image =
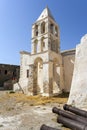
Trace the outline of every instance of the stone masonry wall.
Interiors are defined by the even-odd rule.
[[[16,65],[2,64],[0,64],[0,87],[4,87],[4,82],[6,84],[9,80],[11,84],[12,79],[13,80],[16,81],[14,80],[18,81],[19,77],[19,75],[20,67]],[[6,89],[10,89],[9,88],[8,84]],[[12,86],[11,85],[11,87],[12,87]]]

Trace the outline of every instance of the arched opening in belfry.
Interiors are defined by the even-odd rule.
[[[42,37],[41,40],[41,52],[44,51],[45,46],[45,42],[44,39],[46,38]]]
[[[35,66],[34,73],[34,85],[33,92],[35,96],[35,94],[39,94],[43,93],[43,62],[42,58],[36,58],[34,62],[34,68]]]
[[[45,33],[45,22],[42,22],[41,25],[41,34]]]
[[[35,25],[35,29],[34,32],[35,36],[38,36],[38,25]]]
[[[50,31],[53,35],[54,31],[54,26],[51,22],[50,27]]]
[[[53,93],[56,93],[60,91],[60,66],[59,62],[57,58],[54,58],[53,63]]]
[[[38,42],[37,38],[34,42],[34,54],[37,53],[38,46]]]
[[[60,48],[58,39],[57,38],[55,39],[54,40],[51,36],[50,41],[50,49],[55,52],[57,53],[60,52]]]
[[[58,29],[56,25],[55,28],[55,36],[58,36]]]

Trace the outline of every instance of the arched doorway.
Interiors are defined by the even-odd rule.
[[[43,60],[40,58],[36,58],[34,62],[34,69],[35,67],[34,72],[34,84],[33,91],[34,95],[40,94],[43,93]]]

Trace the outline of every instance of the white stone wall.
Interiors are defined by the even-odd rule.
[[[28,53],[22,52],[21,53],[21,59],[20,72],[20,76],[19,83],[22,88],[25,92],[26,94],[27,92],[28,83],[27,70],[29,70],[29,66],[30,56]]]
[[[72,104],[80,108],[80,107],[82,108],[86,108],[87,110],[87,33],[86,35],[82,37],[81,42],[78,46],[77,44],[76,50],[75,63],[73,76],[72,83],[71,87],[70,94],[68,102],[70,104]]]
[[[63,87],[64,91],[69,92],[70,91],[72,79],[74,66],[75,58],[75,50],[67,50],[69,51],[62,52],[63,65],[64,77],[64,89]]]
[[[20,72],[20,80],[22,78],[23,79],[24,78],[25,80],[26,76],[26,70],[29,69],[29,65],[28,67],[30,59],[30,55],[26,54],[21,54],[21,59]]]

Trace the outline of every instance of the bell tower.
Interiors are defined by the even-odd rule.
[[[41,14],[32,26],[32,30],[31,47],[31,53],[24,51],[21,52],[21,61],[20,72],[20,76],[19,85],[15,86],[17,87],[21,86],[21,87],[24,92],[25,93],[29,95],[35,95],[50,96],[58,94],[64,87],[63,70],[62,56],[60,52],[60,39],[59,28],[57,24],[48,7],[46,7],[42,12]]]
[[[60,50],[60,41],[59,28],[57,24],[48,7],[46,7],[43,11],[39,17],[32,26],[32,36],[31,43],[32,41],[31,52],[29,62],[29,79],[28,84],[29,88],[29,92],[31,95],[40,94],[44,96],[49,96],[58,93],[62,87],[63,81],[61,77],[63,77],[62,68],[62,60]]]
[[[48,51],[50,50],[56,52],[54,53],[59,53],[60,51],[60,47],[59,32],[59,28],[48,7],[46,7],[41,14],[34,24],[32,26],[32,47],[31,45],[32,49],[31,47],[32,52],[31,52],[32,54],[43,53],[44,51]]]

